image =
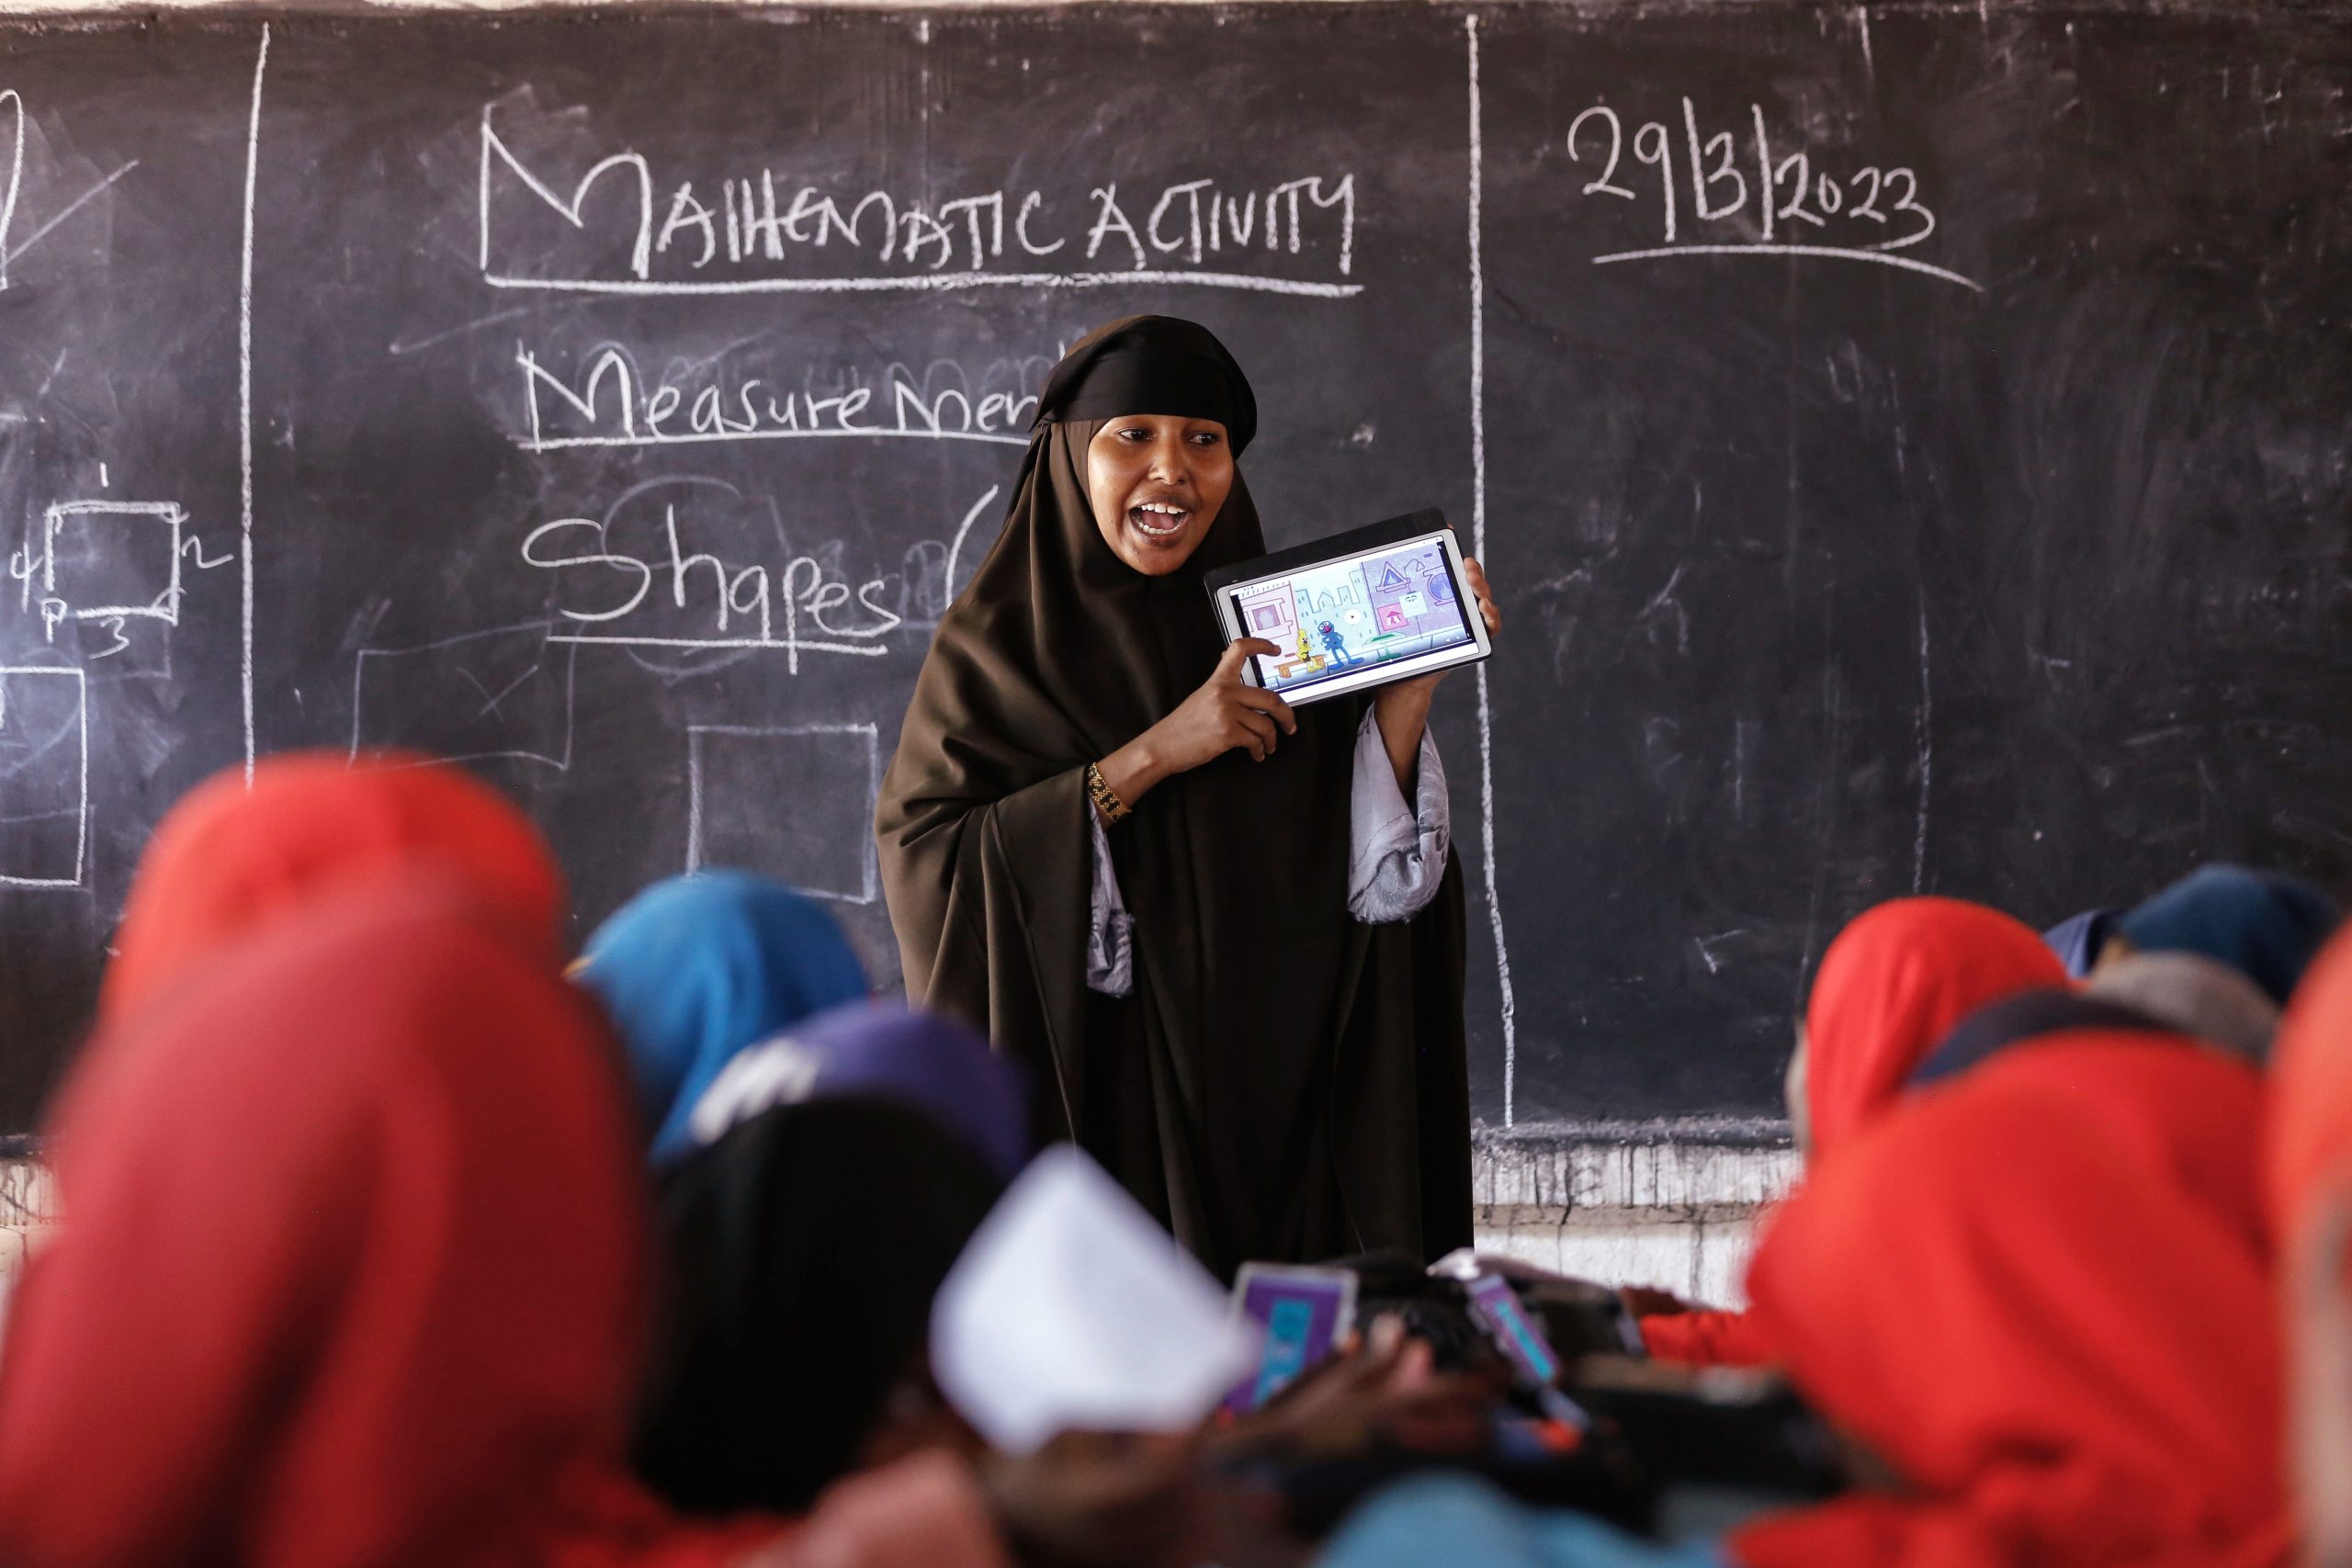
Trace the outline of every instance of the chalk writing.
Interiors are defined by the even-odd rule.
[[[70,620],[98,623],[115,637],[113,644],[91,656],[108,658],[130,648],[127,626],[134,619],[177,626],[183,595],[183,562],[209,570],[228,564],[233,557],[207,555],[201,538],[184,528],[187,514],[175,503],[89,500],[57,503],[45,510],[38,536],[9,554],[7,572],[18,584],[20,608],[28,614],[38,606],[45,640],[54,644],[59,627]]]
[[[956,555],[965,534],[1001,492],[991,485],[962,517],[951,544],[928,539],[910,549],[899,569],[852,572],[840,540],[803,552],[789,547],[775,503],[718,479],[682,477],[653,479],[634,487],[601,518],[566,517],[538,524],[520,542],[525,563],[557,578],[557,615],[571,628],[551,633],[548,641],[681,649],[772,649],[786,654],[788,671],[797,674],[803,651],[879,658],[889,650],[880,639],[911,619],[935,620],[952,593]],[[661,496],[658,518],[639,503]],[[779,549],[748,542],[754,538],[774,538]],[[716,547],[697,547],[716,534]]]
[[[0,837],[0,886],[39,888],[82,887],[86,869],[89,811],[88,680],[81,669],[48,666],[0,667],[0,818],[8,828]]]
[[[8,127],[9,152],[4,186],[0,186],[0,290],[8,287],[7,265],[12,224],[22,181],[25,132],[25,110],[20,94],[13,89],[0,90],[0,110],[6,117],[0,123]]]
[[[1351,296],[1358,190],[1352,172],[1314,173],[1257,185],[1200,177],[1157,183],[1115,177],[1066,190],[978,188],[941,200],[888,189],[852,189],[779,175],[765,165],[672,180],[641,153],[625,149],[591,163],[564,193],[561,175],[547,176],[515,152],[486,107],[480,130],[479,267],[491,287],[626,293],[697,293],[955,288],[993,284],[1076,288],[1148,280],[1331,298]],[[516,233],[562,240],[548,217],[604,245],[574,276],[535,276],[514,258],[533,246]],[[1247,269],[1276,257],[1310,257],[1321,277],[1274,276]]]
[[[722,366],[698,366],[696,374],[647,376],[624,346],[603,344],[568,376],[548,369],[533,351],[518,344],[515,358],[521,373],[527,433],[514,438],[526,450],[829,436],[956,439],[1023,446],[1037,398],[1023,389],[1042,378],[1026,362],[1000,362],[977,378],[952,362],[936,362],[921,372],[895,364],[877,374],[844,369],[820,387],[807,374],[797,389],[765,377],[733,374]]]
[[[1980,285],[1960,274],[1901,254],[1928,241],[1939,228],[1917,172],[1907,165],[1835,166],[1826,153],[1772,128],[1760,104],[1752,104],[1736,128],[1705,118],[1687,95],[1673,116],[1643,121],[1629,132],[1618,110],[1605,104],[1591,105],[1571,119],[1564,146],[1571,161],[1593,175],[1578,187],[1584,197],[1611,197],[1649,207],[1659,223],[1662,245],[1597,256],[1596,265],[1682,255],[1775,254],[1859,260],[1926,274],[1983,292]]]

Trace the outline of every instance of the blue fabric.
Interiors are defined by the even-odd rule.
[[[861,964],[836,923],[819,903],[778,882],[739,871],[716,871],[666,880],[641,891],[594,932],[573,977],[604,1004],[620,1037],[654,1160],[663,1162],[688,1149],[687,1119],[703,1092],[736,1054],[817,1011],[866,996],[868,987]]]
[[[1730,1560],[1715,1542],[1667,1546],[1635,1538],[1606,1523],[1573,1512],[1532,1510],[1486,1483],[1463,1475],[1431,1474],[1397,1483],[1369,1500],[1344,1523],[1317,1559],[1317,1568],[1430,1568],[1442,1564],[1475,1565],[1478,1568],[1724,1568]]]
[[[2103,907],[2082,911],[2043,932],[2042,940],[2062,961],[2070,979],[2080,980],[2087,977],[2113,931],[2116,921],[2125,911],[2118,908]]]
[[[691,1117],[689,1132],[696,1145],[714,1143],[732,1126],[779,1104],[848,1098],[889,1100],[922,1114],[935,1125],[957,1135],[1008,1180],[1020,1171],[1030,1156],[1027,1080],[1018,1065],[993,1052],[985,1037],[958,1021],[910,1010],[899,1004],[858,1002],[814,1016],[736,1057]]]
[[[2117,931],[2143,953],[2182,952],[2200,954],[2238,968],[2283,1008],[2313,956],[2341,919],[2341,909],[2326,893],[2299,878],[2223,863],[2204,865],[2128,911],[2118,923]]]

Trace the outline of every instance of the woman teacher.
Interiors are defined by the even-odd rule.
[[[1435,675],[1297,709],[1240,679],[1243,657],[1276,649],[1257,638],[1223,647],[1203,575],[1267,550],[1238,459],[1257,428],[1254,397],[1237,363],[1211,333],[1192,322],[1146,315],[1110,323],[1078,343],[1049,377],[1003,532],[937,630],[881,793],[876,824],[884,883],[912,1001],[968,1018],[1038,1075],[1046,1135],[1064,1132],[1096,1157],[1210,1267],[1227,1275],[1247,1259],[1304,1260],[1385,1247],[1430,1258],[1471,1241],[1461,875],[1450,854],[1445,779],[1425,725]],[[1490,630],[1498,621],[1476,564],[1467,572]]]

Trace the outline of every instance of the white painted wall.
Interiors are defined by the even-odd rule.
[[[1742,1305],[1741,1283],[1754,1213],[1762,1203],[1783,1194],[1796,1172],[1792,1150],[1647,1138],[1632,1130],[1614,1137],[1573,1129],[1535,1127],[1477,1134],[1474,1178],[1477,1246],[1559,1272],[1614,1285],[1643,1284],[1665,1288],[1689,1300],[1714,1304]],[[0,1287],[17,1275],[32,1248],[54,1228],[58,1208],[52,1183],[45,1168],[30,1161],[0,1162]]]
[[[1757,1143],[1776,1131],[1768,1125],[1675,1123],[1645,1128],[1521,1127],[1477,1134],[1474,1179],[1478,1247],[1524,1259],[1542,1268],[1612,1285],[1640,1284],[1663,1288],[1696,1303],[1744,1306],[1742,1282],[1755,1216],[1762,1205],[1785,1194],[1798,1172],[1794,1150]],[[1717,1130],[1739,1142],[1709,1142],[1692,1134]]]

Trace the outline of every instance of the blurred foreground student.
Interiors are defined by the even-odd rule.
[[[1770,1224],[1748,1274],[1754,1314],[1798,1388],[1885,1472],[1884,1485],[1748,1526],[1730,1540],[1732,1556],[1753,1568],[1828,1564],[2247,1564],[2284,1561],[2278,1352],[2254,1182],[2261,1082],[2244,1064],[2177,1038],[2084,1031],[1995,1059],[1894,1109],[1823,1162]]]
[[[2215,862],[2198,868],[2131,908],[2096,908],[2073,917],[2045,934],[2074,978],[2089,978],[2104,963],[2133,953],[2177,953],[2199,955],[2241,971],[2278,1006],[2284,1007],[2302,972],[2341,919],[2342,909],[2327,893],[2299,877]]]
[[[867,996],[865,970],[837,924],[818,902],[779,882],[742,871],[718,870],[667,879],[640,891],[592,933],[572,976],[602,1002],[623,1043],[655,1161],[672,1161],[691,1145],[686,1122],[696,1102],[738,1053],[815,1012]]]
[[[472,1564],[995,1563],[1002,1559],[978,1489],[952,1464],[923,1461],[871,1480],[790,1536],[777,1520],[681,1523],[629,1480],[620,1460],[621,1419],[634,1377],[644,1244],[630,1115],[607,1043],[583,1002],[554,974],[548,932],[520,933],[457,880],[425,872],[328,897],[189,975],[166,1000],[101,1033],[77,1066],[51,1127],[68,1224],[25,1280],[0,1365],[0,1557],[27,1568],[123,1568],[231,1562],[269,1568]]]
[[[634,1449],[640,1472],[671,1501],[694,1510],[798,1509],[832,1480],[909,1452],[939,1448],[971,1458],[982,1446],[942,1399],[928,1372],[926,1335],[934,1294],[1019,1164],[1001,1157],[1026,1142],[1019,1072],[963,1025],[898,1010],[852,1006],[741,1055],[690,1119],[693,1143],[668,1170],[659,1210],[670,1280]],[[959,1090],[952,1106],[932,1098],[934,1088]]]
[[[1960,1021],[1986,1005],[2031,987],[2061,984],[2064,976],[2055,957],[2031,930],[1999,911],[1960,900],[1931,897],[1896,899],[1874,908],[1849,923],[1826,949],[1814,982],[1786,1082],[1792,1123],[1807,1169],[1896,1101],[1915,1068]],[[1720,1311],[1679,1311],[1671,1299],[1640,1290],[1630,1293],[1637,1307],[1668,1307],[1642,1320],[1643,1336],[1653,1356],[1706,1364],[1756,1365],[1772,1359],[1772,1347],[1750,1314]]]
[[[1032,1155],[1026,1078],[1019,1066],[959,1021],[885,1002],[844,1004],[800,1021],[735,1056],[695,1104],[687,1121],[688,1134],[696,1146],[715,1143],[734,1125],[775,1105],[847,1098],[872,1099],[902,1105],[959,1137],[1005,1181],[1016,1175]]]
[[[2290,1356],[2291,1469],[2305,1563],[2311,1568],[2352,1568],[2352,934],[2335,939],[2312,965],[2286,1018],[2272,1071],[2265,1155],[2266,1202],[2281,1253],[2281,1303]]]
[[[427,869],[463,883],[481,912],[555,958],[567,912],[564,879],[534,826],[492,788],[460,769],[413,753],[303,751],[262,759],[248,784],[239,770],[223,770],[175,805],[161,821],[138,865],[99,993],[100,1021],[110,1024],[182,983],[239,942],[304,915],[320,902],[373,879]]]

